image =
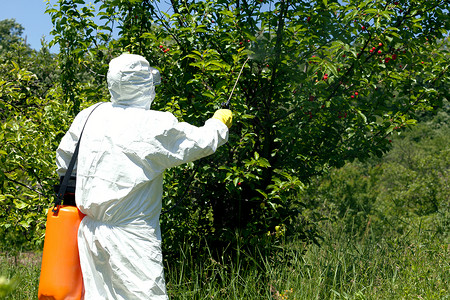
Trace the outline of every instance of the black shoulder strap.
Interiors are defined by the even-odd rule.
[[[85,123],[82,129],[79,137],[73,154],[68,167],[64,176],[55,200],[54,202],[54,206],[52,210],[55,214],[58,210],[61,204],[69,182],[70,177],[72,173],[78,155],[80,143],[81,138],[85,127],[89,118],[95,109],[96,109],[103,103],[99,103],[96,107],[93,108],[86,119]]]

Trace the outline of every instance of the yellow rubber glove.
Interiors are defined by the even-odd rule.
[[[232,114],[231,110],[227,109],[218,109],[214,114],[212,118],[214,118],[219,120],[222,122],[229,128],[232,126]]]

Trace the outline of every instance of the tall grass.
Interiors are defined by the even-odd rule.
[[[257,249],[244,249],[238,245],[230,246],[235,250],[233,258],[223,255],[208,255],[198,258],[190,247],[185,248],[181,257],[177,262],[166,262],[166,277],[168,292],[171,299],[344,299],[450,299],[450,245],[445,243],[438,236],[419,231],[395,236],[379,237],[371,236],[370,231],[361,239],[357,240],[336,227],[330,227],[321,246],[311,245],[307,246],[300,242],[290,242],[280,246],[270,255],[264,255]],[[18,278],[19,282],[14,291],[1,299],[36,299],[38,285],[40,260],[36,255],[9,257],[4,254],[0,256],[0,277]]]
[[[8,252],[0,253],[0,299],[10,300],[11,299],[37,299],[38,287],[39,280],[41,259],[39,254],[33,253],[17,253],[15,250],[14,255],[11,256]]]
[[[368,234],[358,242],[336,228],[330,230],[321,246],[306,246],[301,243],[292,242],[279,247],[271,256],[258,255],[257,248],[250,251],[240,249],[240,254],[231,261],[223,257],[218,261],[211,257],[202,260],[194,259],[194,255],[188,250],[182,260],[174,264],[168,263],[167,272],[168,289],[172,299],[349,299],[450,299],[450,245],[443,243],[438,237],[423,233],[400,235],[395,237],[377,238]]]

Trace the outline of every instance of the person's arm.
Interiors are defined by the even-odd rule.
[[[216,149],[227,142],[229,129],[220,119],[212,117],[205,122],[204,126],[197,127],[184,122],[173,121],[172,126],[160,134],[154,137],[155,140],[152,146],[153,151],[147,156],[147,160],[151,160],[153,164],[159,165],[161,169],[165,169],[196,160],[214,153]],[[229,124],[231,127],[231,120]]]

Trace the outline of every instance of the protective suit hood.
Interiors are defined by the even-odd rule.
[[[107,77],[108,86],[111,97],[111,102],[115,105],[137,107],[146,109],[150,109],[151,104],[155,96],[155,85],[159,84],[159,73],[156,69],[151,68],[147,60],[143,56],[132,54],[123,54],[118,57],[110,61]]]

